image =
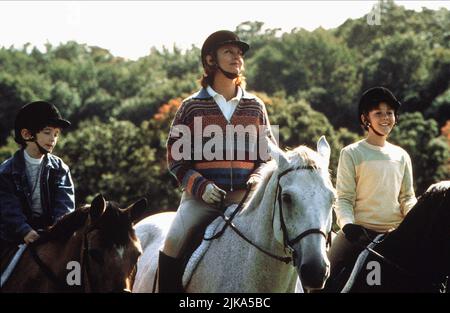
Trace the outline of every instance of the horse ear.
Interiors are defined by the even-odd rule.
[[[278,166],[278,168],[287,168],[289,164],[289,162],[284,152],[276,145],[270,140],[267,140],[268,147],[269,149],[269,153],[273,159],[275,159],[276,162]]]
[[[321,136],[318,141],[317,144],[317,150],[320,155],[326,160],[326,163],[327,167],[328,167],[330,159],[331,149],[325,137],[326,136]]]
[[[92,223],[93,222],[99,219],[104,212],[106,207],[106,202],[104,198],[101,194],[99,194],[93,199],[89,212],[91,219]]]
[[[135,224],[145,217],[147,212],[147,200],[146,198],[142,198],[133,204],[129,206],[126,210],[128,213],[130,220],[133,224]]]

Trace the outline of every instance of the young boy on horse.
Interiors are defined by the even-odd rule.
[[[221,30],[211,34],[204,43],[201,50],[201,59],[205,73],[201,81],[202,89],[183,101],[173,121],[167,144],[168,168],[183,188],[183,192],[176,216],[167,236],[164,247],[159,256],[159,292],[182,292],[181,281],[184,256],[194,235],[203,232],[206,226],[220,214],[219,205],[224,208],[228,205],[239,202],[243,199],[247,186],[256,183],[260,178],[259,171],[266,160],[260,158],[250,159],[249,155],[256,147],[250,147],[249,141],[253,135],[245,136],[245,159],[239,159],[239,153],[244,149],[238,145],[230,146],[226,134],[228,126],[266,126],[268,138],[273,138],[265,106],[262,101],[244,90],[245,79],[242,74],[244,63],[243,56],[249,48],[248,44],[240,40],[234,32]],[[219,132],[211,133],[205,137],[221,136],[222,145],[216,145],[214,155],[223,152],[223,157],[209,159],[201,152],[209,145],[202,137],[208,128],[214,127]],[[183,135],[183,139],[187,137],[194,138],[188,152],[192,158],[180,158],[174,154],[177,141],[181,139],[178,129],[190,129],[191,135]],[[200,129],[195,125],[201,120]],[[230,152],[233,159],[228,158]],[[200,141],[200,146],[194,143]]]
[[[53,104],[43,101],[36,101],[27,104],[20,109],[15,120],[15,140],[21,147],[14,155],[0,165],[0,237],[2,241],[2,250],[8,245],[16,245],[22,242],[31,243],[39,238],[38,230],[54,224],[57,220],[67,213],[73,210],[75,205],[74,194],[74,187],[68,166],[59,158],[51,153],[55,146],[62,129],[70,126],[70,122],[62,118],[58,110]]]
[[[391,231],[397,227],[417,201],[414,193],[411,161],[407,151],[386,141],[398,120],[400,103],[388,89],[383,87],[374,87],[364,92],[359,102],[358,115],[360,124],[367,132],[366,138],[347,146],[341,150],[338,166],[336,187],[338,196],[335,210],[338,225],[343,229],[337,234],[330,251],[331,277],[336,276],[346,265],[350,265],[356,260],[361,248],[351,243],[360,238],[367,239],[367,235],[372,238],[377,234]]]

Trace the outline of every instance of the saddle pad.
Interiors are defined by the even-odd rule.
[[[189,259],[184,272],[182,280],[183,288],[186,288],[196,268],[209,247],[212,241],[211,239],[207,241],[203,240],[199,246],[193,253]],[[221,230],[225,223],[222,217],[219,216],[209,224],[205,231],[204,238],[209,238],[215,235],[219,231]],[[228,207],[225,212],[225,216],[229,216],[237,206],[237,204],[233,204]]]
[[[3,272],[3,269],[1,273],[0,283],[0,287],[3,287],[6,282],[12,273],[14,269],[18,263],[21,257],[27,246],[26,244],[21,244],[6,268]]]

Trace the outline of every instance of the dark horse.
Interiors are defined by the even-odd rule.
[[[125,292],[130,290],[133,283],[135,269],[137,260],[141,252],[140,244],[135,235],[133,225],[146,216],[147,201],[143,198],[125,209],[120,209],[117,204],[107,201],[99,194],[90,205],[79,208],[65,216],[47,231],[43,233],[39,239],[27,247],[15,269],[0,291],[5,292]]]
[[[446,181],[433,185],[418,199],[418,203],[412,208],[398,228],[387,235],[381,241],[373,247],[373,251],[368,253],[367,259],[356,261],[362,265],[360,272],[353,274],[354,278],[347,281],[348,275],[341,278],[341,282],[329,280],[324,291],[339,292],[347,280],[345,292],[448,292],[448,277],[450,273],[450,182]],[[378,283],[373,279],[375,275],[379,275]],[[332,290],[330,286],[339,286],[338,290]]]

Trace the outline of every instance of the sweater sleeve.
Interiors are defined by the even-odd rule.
[[[279,145],[278,144],[272,130],[272,128],[265,105],[260,99],[259,101],[262,107],[263,117],[263,123],[266,127],[266,133],[264,134],[258,134],[258,136],[264,135],[267,139],[267,140],[271,140],[275,145]],[[262,177],[266,174],[265,173],[264,169],[266,164],[270,159],[270,155],[266,160],[261,159],[259,153],[258,155],[258,159],[257,166],[250,176],[257,176]]]
[[[176,114],[171,126],[166,146],[167,150],[167,158],[168,170],[176,179],[179,185],[184,190],[200,200],[206,185],[211,182],[193,168],[192,158],[193,154],[192,148],[193,142],[193,137],[189,128],[184,122],[184,112],[186,104],[187,103],[183,102]]]
[[[407,216],[406,215],[416,203],[417,201],[414,190],[413,185],[413,180],[412,167],[411,160],[408,154],[406,154],[405,161],[405,168],[402,182],[399,197],[399,201],[401,209],[403,216]]]
[[[341,228],[348,223],[354,223],[355,220],[354,215],[354,208],[356,196],[356,174],[354,161],[348,151],[342,148],[340,155],[337,172],[337,180],[336,184],[337,194],[337,202],[334,209],[337,217],[337,223]]]

